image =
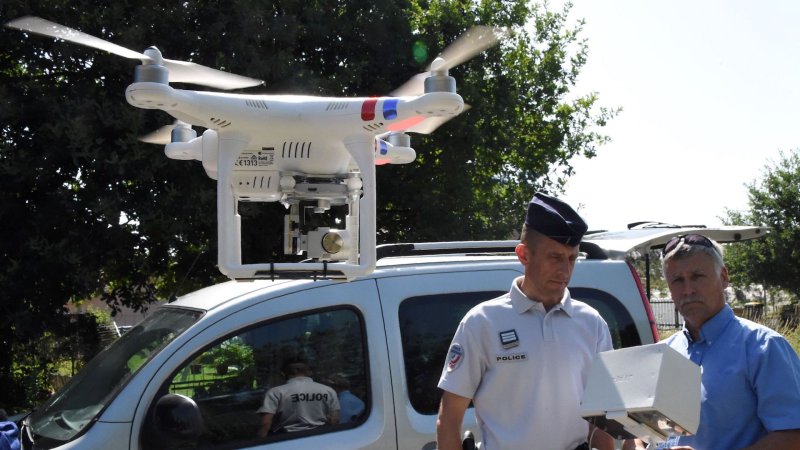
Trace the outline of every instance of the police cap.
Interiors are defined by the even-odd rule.
[[[556,198],[537,192],[529,203],[525,223],[528,228],[535,230],[556,241],[569,246],[578,246],[588,227],[581,217],[567,204]]]

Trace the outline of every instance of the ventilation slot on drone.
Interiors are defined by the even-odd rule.
[[[368,124],[363,126],[363,129],[367,131],[374,131],[378,130],[384,126],[384,122],[377,122],[379,123],[374,123]]]
[[[284,142],[281,155],[282,158],[293,158],[298,159],[303,158],[307,159],[310,158],[311,150],[311,142]]]
[[[245,102],[248,107],[266,110],[270,109],[269,108],[266,102],[262,100],[246,100]]]
[[[349,104],[348,102],[329,102],[326,108],[326,111],[329,111],[342,110],[347,108]]]
[[[216,125],[220,128],[224,128],[230,126],[232,122],[223,119],[215,118],[213,118],[213,117],[209,119],[212,123]]]
[[[239,180],[238,185],[240,188],[261,189],[270,189],[272,177],[270,176],[265,176],[253,176],[252,180],[248,179]]]

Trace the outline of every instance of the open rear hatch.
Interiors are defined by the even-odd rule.
[[[720,243],[728,243],[744,241],[765,237],[769,231],[769,227],[743,226],[724,226],[711,228],[702,226],[680,226],[657,223],[640,223],[631,225],[630,229],[622,231],[612,231],[589,232],[584,238],[584,242],[589,242],[601,248],[609,259],[626,259],[626,257],[637,259],[647,255],[649,250],[662,248],[672,237],[690,234],[700,234],[710,238]]]
[[[700,234],[710,238],[720,243],[732,243],[761,238],[767,235],[770,231],[769,227],[747,226],[724,226],[711,228],[703,226],[681,226],[658,223],[643,222],[629,225],[629,229],[622,231],[609,231],[589,232],[584,237],[581,250],[593,255],[593,258],[624,260],[628,258],[635,260],[645,259],[645,287],[647,298],[651,299],[650,266],[650,250],[656,250],[664,247],[672,237],[690,234]]]

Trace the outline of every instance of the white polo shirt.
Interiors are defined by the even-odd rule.
[[[471,309],[462,320],[453,338],[447,360],[438,386],[446,391],[472,399],[482,435],[483,449],[571,450],[587,440],[588,424],[580,415],[580,403],[590,364],[596,354],[613,348],[607,324],[596,310],[584,303],[571,298],[567,289],[561,302],[548,312],[541,303],[527,298],[518,287],[521,277],[513,281],[510,293],[498,298],[484,302]]]
[[[334,389],[326,385],[314,382],[311,378],[300,376],[289,379],[286,384],[272,388],[266,394],[262,406],[257,412],[275,414],[271,429],[292,432],[315,428],[327,424],[327,418],[340,409],[338,397]]]

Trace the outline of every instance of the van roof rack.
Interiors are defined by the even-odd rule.
[[[407,243],[385,244],[377,246],[377,259],[389,257],[408,256],[441,255],[448,254],[473,254],[502,253],[504,254],[513,253],[515,248],[519,241],[507,240],[505,241],[464,241],[442,242]]]
[[[376,246],[378,260],[388,257],[463,254],[505,254],[514,253],[516,246],[520,244],[518,240],[500,240],[496,241],[464,241],[385,244]],[[589,242],[581,242],[579,250],[589,259],[607,259],[605,252],[596,244]]]

